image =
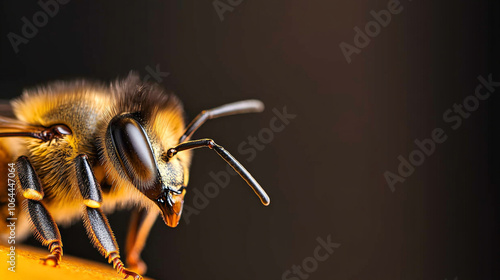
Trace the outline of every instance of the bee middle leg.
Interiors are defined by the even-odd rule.
[[[16,162],[17,172],[17,180],[20,185],[23,192],[23,196],[26,198],[27,208],[30,218],[36,232],[35,237],[39,239],[44,246],[48,246],[50,254],[46,258],[41,259],[44,264],[52,266],[58,266],[63,254],[61,236],[58,228],[54,220],[42,202],[44,195],[43,189],[40,180],[28,158],[24,156],[20,156]]]
[[[129,226],[125,249],[126,253],[126,261],[129,266],[137,271],[143,275],[147,271],[147,266],[143,260],[141,259],[140,255],[146,243],[147,238],[152,227],[157,219],[158,213],[152,210],[138,209],[133,212],[130,222],[130,226]]]
[[[95,177],[86,155],[80,155],[75,158],[75,166],[78,183],[79,188],[84,200],[85,207],[83,221],[88,234],[93,244],[104,257],[107,258],[109,263],[113,263],[113,267],[126,278],[130,276],[136,280],[142,279],[142,276],[130,270],[125,268],[123,263],[119,254],[119,249],[117,243],[107,219],[100,208],[102,201],[102,195],[101,188]]]

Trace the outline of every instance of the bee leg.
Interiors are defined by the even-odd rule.
[[[42,245],[48,246],[50,254],[41,260],[43,264],[51,266],[58,266],[63,254],[61,237],[58,227],[42,202],[44,195],[41,183],[33,167],[26,156],[20,156],[17,161],[16,164],[18,176],[17,177],[18,182],[22,189],[23,195],[27,200],[27,209],[32,223],[36,233],[35,234],[36,238],[41,241]]]
[[[107,258],[109,263],[113,263],[113,267],[126,278],[130,276],[136,280],[142,279],[142,276],[132,271],[125,268],[119,254],[119,249],[117,243],[107,219],[100,208],[102,201],[102,195],[100,186],[95,177],[86,155],[80,155],[75,158],[75,166],[78,183],[79,188],[84,200],[85,208],[83,217],[84,225],[93,244],[104,257]]]
[[[128,232],[125,249],[126,253],[126,261],[129,266],[143,275],[146,271],[147,267],[143,260],[141,259],[140,255],[145,245],[147,238],[152,227],[157,219],[158,213],[154,211],[149,211],[145,209],[141,209],[139,210],[135,210],[132,215]]]

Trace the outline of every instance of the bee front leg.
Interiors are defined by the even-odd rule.
[[[126,254],[126,261],[129,266],[137,271],[142,274],[146,272],[147,266],[141,258],[140,255],[145,245],[147,238],[152,227],[157,219],[158,213],[152,210],[140,209],[133,211],[131,219],[127,237],[125,250]]]
[[[48,246],[50,254],[46,257],[41,259],[44,264],[52,266],[58,266],[63,254],[61,237],[58,227],[50,214],[42,202],[44,195],[43,189],[40,180],[28,158],[24,156],[20,156],[16,162],[17,172],[17,181],[21,188],[24,196],[27,200],[27,209],[32,223],[36,233],[35,234],[36,238],[41,241],[42,245]]]
[[[100,208],[102,201],[102,196],[101,189],[94,175],[86,155],[78,155],[75,160],[76,175],[79,187],[84,200],[85,207],[83,219],[86,230],[93,244],[104,257],[107,258],[109,263],[113,263],[113,267],[126,278],[130,276],[136,280],[142,279],[142,276],[132,271],[125,268],[119,254],[119,249],[117,243],[107,219]]]

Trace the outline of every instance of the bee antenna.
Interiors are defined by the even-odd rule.
[[[264,105],[262,101],[256,100],[244,100],[236,102],[227,104],[214,108],[207,110],[205,110],[198,114],[196,118],[188,125],[184,133],[179,140],[179,144],[189,139],[196,130],[203,124],[208,120],[226,116],[247,113],[256,113],[264,111]]]
[[[207,147],[213,150],[229,164],[247,183],[253,190],[260,199],[262,204],[266,206],[270,204],[270,199],[266,192],[247,170],[226,150],[221,146],[217,144],[211,139],[202,139],[196,140],[189,141],[179,144],[175,147],[168,150],[166,155],[168,159],[174,156],[179,152],[198,148]]]

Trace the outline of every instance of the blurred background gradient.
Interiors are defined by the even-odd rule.
[[[370,12],[386,9],[389,1],[348,0],[340,1],[243,1],[219,17],[212,1],[69,1],[16,53],[7,36],[10,32],[21,34],[23,16],[29,19],[42,8],[34,1],[2,1],[0,13],[0,92],[2,100],[19,96],[24,88],[59,79],[88,78],[109,82],[135,69],[144,77],[157,67],[167,74],[159,82],[183,99],[188,120],[202,110],[242,99],[257,98],[267,104],[264,113],[231,117],[207,122],[195,135],[199,138],[212,138],[236,155],[267,191],[273,203],[264,208],[243,181],[236,177],[198,214],[171,230],[158,218],[142,256],[149,268],[147,276],[160,279],[281,279],[284,272],[313,254],[317,238],[331,236],[331,240],[342,245],[310,275],[307,279],[461,279],[500,279],[498,145],[499,95],[494,94],[454,131],[443,119],[444,112],[474,92],[479,75],[499,80],[499,4],[494,1],[446,1],[400,0],[402,9],[348,64],[339,47],[340,42],[353,43],[356,26],[361,28],[374,19]],[[383,175],[386,171],[397,172],[399,154],[406,158],[415,147],[414,140],[428,138],[436,127],[444,128],[449,138],[392,192]],[[286,106],[288,112],[297,116],[249,161],[237,151],[240,144],[269,126],[275,108],[281,111]],[[186,203],[192,205],[194,192],[213,180],[208,173],[226,170],[225,163],[210,151],[195,151]],[[106,262],[89,242],[81,222],[76,222],[72,227],[61,229],[65,253]],[[129,212],[124,210],[107,216],[123,252]],[[40,247],[33,237],[26,242]]]

